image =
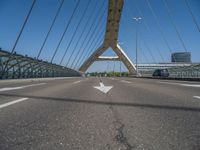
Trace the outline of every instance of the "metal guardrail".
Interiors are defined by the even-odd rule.
[[[168,69],[170,74],[170,77],[181,78],[200,78],[200,65],[192,65],[190,66],[184,67],[170,68]]]
[[[170,76],[169,74],[169,78],[186,78],[190,79],[188,78],[195,79],[200,79],[200,64],[196,64],[194,65],[186,66],[182,66],[167,68],[169,72]],[[145,70],[143,70],[139,71],[143,77],[152,77],[152,75],[155,69],[154,70],[152,69],[150,70],[143,71]],[[157,69],[159,69],[158,67]]]
[[[60,77],[77,76],[81,76],[81,73],[75,70],[65,67],[55,64],[33,58],[30,57],[17,54],[16,53],[12,54],[9,52],[2,50],[0,50],[0,79],[10,79],[29,78],[34,78],[53,77]]]

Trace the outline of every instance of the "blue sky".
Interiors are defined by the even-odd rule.
[[[163,32],[164,37],[171,48],[172,52],[180,51],[184,51],[184,48],[168,15],[167,10],[162,0],[148,0],[154,11],[158,20],[156,20],[148,6],[146,0],[125,0],[120,26],[119,41],[124,50],[134,63],[135,57],[135,40],[136,22],[131,18],[139,16],[143,18],[138,25],[139,41],[139,63],[170,62],[170,52],[162,36],[161,32]],[[83,51],[83,54],[91,52],[97,48],[103,40],[106,22],[106,12],[103,11],[107,8],[107,0],[91,0],[89,4],[88,9],[72,41],[62,65],[66,65],[67,62],[76,44],[78,44],[71,59],[70,58],[69,66],[78,62],[78,59],[73,63],[75,56]],[[15,51],[20,54],[36,57],[53,19],[61,1],[62,0],[37,0],[30,17],[26,25]],[[0,31],[0,48],[10,51],[11,50],[33,0],[0,0],[0,18],[1,22]],[[197,29],[188,10],[184,0],[166,0],[172,16],[172,20],[176,27],[180,35],[187,50],[192,53],[192,62],[200,62],[200,33]],[[64,4],[41,54],[40,59],[46,60],[50,61],[63,32],[65,27],[68,22],[77,1],[75,0],[65,0]],[[80,0],[80,3],[76,12],[61,44],[53,62],[59,64],[62,57],[66,49],[69,44],[77,25],[81,18],[86,7],[88,0]],[[89,69],[89,71],[110,71],[114,69],[117,71],[119,70],[119,62],[95,62]],[[200,0],[188,0],[190,6],[198,24],[200,26]],[[104,55],[115,55],[110,48]],[[90,32],[89,31],[93,23],[94,25]],[[90,33],[87,39],[86,39],[88,31]],[[82,38],[79,38],[82,32],[83,32]],[[102,14],[104,18],[100,19]],[[126,70],[123,65],[123,70]]]

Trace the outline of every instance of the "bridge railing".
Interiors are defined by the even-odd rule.
[[[170,73],[170,77],[181,78],[200,78],[200,65],[192,65],[190,66],[184,67],[170,68],[168,69]]]
[[[6,51],[2,50],[0,50],[0,79],[10,79],[29,78],[35,78],[54,77],[60,77],[77,76],[81,76],[81,73],[75,70],[65,67],[59,65],[36,59],[30,57],[17,54],[16,53],[12,54]]]
[[[194,65],[186,66],[170,67],[167,68],[169,72],[170,75],[168,76],[171,78],[187,78],[196,79],[194,78],[200,79],[200,64],[196,64]],[[152,75],[155,70],[156,69],[164,69],[162,68],[157,67],[157,68],[153,69],[141,70],[139,71],[142,76],[145,77],[152,77]]]

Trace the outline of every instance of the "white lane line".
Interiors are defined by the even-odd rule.
[[[200,96],[193,96],[193,98],[195,98],[200,99]]]
[[[53,77],[51,78],[37,78],[23,79],[13,79],[5,80],[1,80],[2,83],[8,83],[13,82],[11,83],[16,82],[20,82],[35,81],[44,81],[42,82],[46,81],[57,80],[70,79],[74,79],[78,77]]]
[[[198,84],[184,84],[178,83],[164,82],[158,82],[161,83],[167,84],[176,85],[188,87],[200,87],[200,85]]]
[[[179,85],[179,83],[175,83],[167,82],[163,82],[160,81],[157,83],[161,83],[173,85]]]
[[[75,84],[80,83],[82,81],[80,80],[78,81],[72,82]]]
[[[121,80],[121,82],[126,83],[132,83],[130,82],[125,80]]]
[[[12,105],[16,103],[18,103],[29,99],[27,98],[20,98],[22,99],[18,99],[4,104],[0,105],[0,109],[6,107],[10,105]]]
[[[200,87],[200,85],[196,84],[181,84],[179,85],[190,87]]]
[[[5,91],[15,90],[22,89],[29,87],[37,86],[47,84],[45,83],[41,83],[37,84],[33,84],[24,86],[15,87],[12,87],[0,88],[0,92]]]

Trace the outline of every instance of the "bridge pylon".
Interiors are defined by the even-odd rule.
[[[118,41],[119,26],[121,15],[122,10],[123,8],[124,0],[109,0],[108,11],[107,23],[106,27],[106,31],[103,44],[98,48],[94,51],[94,52],[82,65],[79,69],[80,72],[86,72],[89,67],[96,61],[100,61],[107,60],[114,61],[119,60],[117,61],[122,61],[128,70],[131,75],[137,74],[136,73],[136,68],[124,51],[120,46],[117,41]],[[116,53],[117,57],[101,56],[108,48],[112,47],[110,48],[112,48],[115,53]]]

